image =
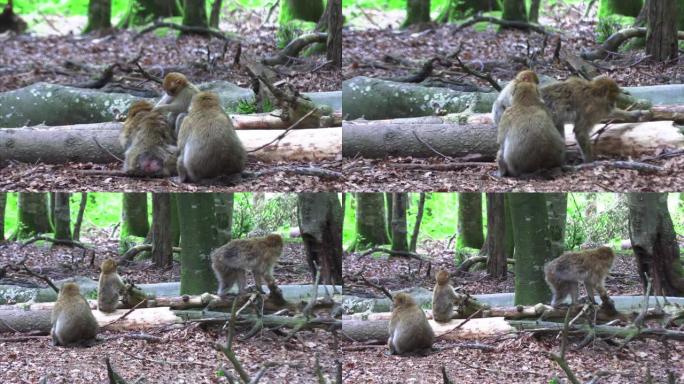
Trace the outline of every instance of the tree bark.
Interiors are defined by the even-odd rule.
[[[55,229],[54,238],[61,240],[72,240],[71,231],[71,226],[70,197],[70,193],[66,192],[54,192],[54,227]]]
[[[565,251],[565,232],[567,212],[567,193],[545,193],[549,217],[548,221],[549,225],[549,233],[551,256],[553,258],[557,257]]]
[[[234,203],[234,193],[214,193],[214,204],[217,226],[218,244],[225,244],[232,240],[233,211]]]
[[[385,205],[383,193],[355,193],[356,201],[355,219],[356,229],[356,250],[363,250],[378,245],[389,244],[390,242],[386,231],[387,225],[385,221]]]
[[[392,237],[392,216],[393,212],[392,203],[392,193],[387,191],[384,195],[385,203],[386,207],[385,211],[386,217],[385,221],[386,225],[386,230],[388,237],[391,243]]]
[[[642,6],[643,0],[600,0],[599,10],[598,14],[600,19],[609,16],[617,14],[626,16],[630,16],[634,17],[638,16]]]
[[[407,8],[407,15],[406,19],[402,25],[404,28],[412,25],[429,23],[431,19],[430,16],[430,9],[431,7],[430,0],[406,0]]]
[[[407,193],[392,193],[392,215],[391,226],[392,230],[391,241],[391,249],[394,251],[408,251],[407,232],[408,232],[407,227],[406,213],[407,209]]]
[[[208,27],[205,3],[205,0],[184,0],[183,5],[184,3],[183,9],[184,8],[183,16],[182,25],[187,26],[204,27],[204,28]]]
[[[77,215],[76,221],[74,225],[73,234],[73,240],[78,241],[80,240],[80,236],[81,228],[82,223],[85,209],[87,204],[87,193],[81,193],[81,198]]]
[[[155,19],[177,16],[181,16],[181,10],[176,0],[137,0],[129,2],[129,7],[126,14],[118,25],[121,28],[127,28],[135,26],[140,26],[146,24],[151,20],[157,20]]]
[[[515,244],[515,305],[530,305],[542,302],[547,302],[550,298],[550,291],[544,279],[543,266],[550,258],[548,226],[548,215],[545,195],[540,193],[511,193],[509,197],[511,205],[511,212]]]
[[[342,278],[342,208],[336,193],[298,193],[298,222],[307,255],[307,260],[314,279],[316,274],[316,266],[320,267],[320,282],[327,284],[342,284]]]
[[[212,6],[210,16],[209,26],[213,28],[218,29],[219,27],[220,15],[222,4],[222,0],[215,0],[212,4]]]
[[[409,249],[412,252],[416,252],[417,246],[417,240],[420,233],[420,227],[424,211],[425,200],[426,198],[425,192],[419,192],[419,200],[417,212],[414,226],[413,231],[410,242]]]
[[[527,21],[534,23],[538,23],[539,13],[541,0],[532,0],[530,6],[529,20]]]
[[[89,0],[88,11],[88,20],[87,25],[84,30],[85,33],[95,31],[100,31],[112,29],[111,20],[111,0]]]
[[[650,1],[647,13],[647,20],[648,30],[646,38],[646,53],[654,59],[658,61],[665,61],[676,58],[678,54],[677,25],[677,0],[661,0],[657,1]]]
[[[502,19],[512,21],[527,21],[527,15],[525,7],[525,0],[503,0],[503,10]]]
[[[655,296],[666,295],[684,295],[684,279],[680,257],[679,246],[676,239],[676,233],[668,210],[666,193],[628,193],[630,238],[636,258],[639,275],[646,286],[644,274],[652,280],[653,293]]]
[[[172,264],[172,253],[173,241],[171,227],[171,197],[169,193],[152,193],[153,216],[152,227],[152,260],[157,267],[166,267]]]
[[[18,194],[18,199],[19,215],[17,223],[17,228],[14,234],[14,240],[24,239],[37,234],[53,232],[52,231],[48,215],[47,193],[22,192]]]
[[[506,218],[505,195],[501,193],[487,193],[486,197],[487,203],[487,236],[484,245],[480,254],[487,255],[487,272],[490,277],[497,278],[505,278],[507,275],[507,259],[509,255],[506,248],[506,231],[512,231],[512,228],[506,226],[507,221]]]
[[[122,194],[122,215],[121,238],[124,239],[129,236],[142,237],[146,237],[149,231],[147,200],[147,193],[131,193],[127,192]]]
[[[482,215],[482,193],[458,193],[458,219],[457,230],[458,234],[457,243],[457,248],[467,247],[481,249],[484,243]]]
[[[323,0],[280,0],[280,9],[279,24],[284,25],[294,19],[307,21],[316,22],[320,19],[324,11]]]
[[[331,65],[336,68],[341,69],[342,63],[342,28],[343,24],[342,9],[342,0],[328,0],[328,33],[326,57],[328,61],[331,61]]]

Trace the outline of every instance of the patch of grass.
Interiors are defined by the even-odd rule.
[[[237,112],[240,114],[252,114],[257,112],[258,110],[257,106],[255,102],[256,101],[252,101],[245,99],[241,99],[238,101]]]

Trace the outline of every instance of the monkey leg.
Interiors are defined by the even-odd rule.
[[[575,123],[574,128],[574,132],[576,140],[581,150],[582,156],[584,162],[589,162],[593,161],[593,154],[589,132],[593,125],[583,119],[579,118]]]
[[[188,175],[183,163],[183,151],[181,150],[177,159],[177,168],[179,180],[182,183],[186,183],[188,180]]]
[[[578,301],[579,293],[579,284],[576,282],[568,282],[569,288],[569,293],[571,297],[571,304],[575,305]]]
[[[262,294],[266,294],[267,293],[263,290],[262,285],[263,283],[262,274],[258,273],[254,273],[255,282],[257,291]]]
[[[594,295],[595,295],[594,290],[594,282],[588,280],[584,282],[588,297],[589,302],[593,304],[598,304],[596,303]]]

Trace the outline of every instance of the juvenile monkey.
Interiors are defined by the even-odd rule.
[[[528,82],[536,84],[539,84],[538,76],[531,70],[523,70],[517,74],[515,78],[509,82],[499,94],[492,108],[492,112],[493,120],[497,126],[500,121],[505,109],[511,106],[512,102],[512,97],[513,91],[516,85],[521,82]]]
[[[186,76],[177,72],[172,72],[165,75],[162,86],[165,92],[163,96],[155,106],[154,109],[159,112],[165,114],[170,113],[170,124],[174,126],[175,133],[178,134],[180,123],[187,112],[192,100],[193,96],[200,92],[198,88],[186,78]]]
[[[273,276],[273,269],[282,252],[283,244],[282,236],[276,234],[271,234],[267,236],[233,240],[211,252],[212,268],[219,283],[218,296],[224,295],[237,281],[239,293],[243,293],[246,283],[245,270],[251,270],[254,276],[257,290],[262,293],[262,278],[270,285],[275,283]]]
[[[209,179],[224,175],[238,174],[244,169],[246,158],[246,151],[237,135],[229,118],[225,113],[220,105],[218,95],[210,92],[200,92],[193,98],[190,111],[182,122],[178,136],[178,148],[180,152],[177,161],[177,168],[181,183],[191,181],[195,182],[205,179]]]
[[[139,120],[137,128],[133,133],[131,142],[125,152],[124,172],[134,175],[151,176],[170,176],[176,173],[177,148],[174,144],[174,138],[173,138],[166,119],[162,114],[156,111],[139,112],[137,116],[142,115]]]
[[[117,272],[117,263],[111,259],[106,259],[101,264],[101,273],[99,278],[98,291],[98,309],[102,312],[112,312],[116,310],[120,295],[124,289],[126,287]]]
[[[600,247],[599,248],[573,252],[567,252],[546,264],[544,268],[545,279],[553,294],[551,304],[554,308],[570,294],[573,306],[577,301],[578,295],[578,282],[583,281],[586,288],[589,300],[595,304],[594,289],[597,290],[603,303],[607,303],[608,295],[604,285],[604,281],[612,266],[615,255],[610,247]]]
[[[453,314],[453,305],[456,295],[452,287],[449,283],[449,276],[448,272],[444,270],[440,270],[436,276],[436,284],[433,291],[432,307],[433,319],[438,322],[449,322]]]
[[[145,100],[136,100],[129,108],[123,128],[119,136],[119,140],[122,147],[125,151],[131,144],[134,136],[138,129],[141,120],[147,113],[153,109],[153,105]]]
[[[431,348],[435,338],[434,333],[422,309],[418,307],[413,298],[409,294],[401,292],[394,295],[393,302],[393,309],[389,324],[389,331],[388,346],[391,354],[402,354],[410,352],[423,350]]]
[[[620,89],[615,81],[605,76],[599,76],[590,81],[578,78],[571,78],[565,81],[544,86],[540,90],[542,98],[552,114],[555,125],[561,136],[564,136],[564,126],[565,122],[574,124],[573,131],[581,151],[584,162],[593,162],[592,148],[589,134],[596,123],[610,114],[615,107],[615,102],[620,93]]]
[[[95,340],[98,330],[98,325],[87,302],[84,297],[80,295],[78,284],[71,282],[63,284],[60,290],[57,301],[52,309],[51,322],[52,326],[51,333],[54,344],[65,346],[73,344],[89,344]]]
[[[497,141],[500,146],[497,156],[500,176],[518,176],[535,172],[544,169],[559,167],[563,164],[565,153],[565,143],[563,138],[555,128],[548,110],[540,98],[536,85],[529,82],[518,82],[513,89],[511,107],[505,110],[498,125]]]

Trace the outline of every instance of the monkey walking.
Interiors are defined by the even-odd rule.
[[[614,253],[610,247],[599,247],[599,248],[574,252],[567,252],[544,265],[545,279],[553,294],[551,304],[554,308],[570,294],[572,306],[577,303],[578,295],[578,284],[581,280],[586,288],[590,303],[596,304],[594,297],[594,289],[598,292],[603,304],[609,304],[609,296],[604,286],[604,282],[612,266],[614,259]]]
[[[95,341],[98,330],[98,324],[90,308],[88,303],[80,293],[78,284],[71,282],[63,284],[60,290],[57,301],[53,308],[51,316],[51,332],[53,343],[57,345],[67,346],[80,344],[85,345],[91,344]]]
[[[423,311],[409,294],[401,292],[394,295],[393,302],[393,309],[389,324],[389,330],[388,345],[390,354],[402,354],[417,351],[424,351],[432,347],[435,338],[434,333]]]
[[[250,270],[254,276],[257,290],[261,293],[265,293],[261,287],[264,279],[269,286],[276,283],[273,277],[273,270],[282,252],[283,246],[283,241],[281,236],[277,234],[271,234],[267,236],[233,240],[211,252],[212,268],[219,283],[218,292],[219,296],[225,295],[230,288],[236,283],[238,284],[238,293],[242,294],[246,285],[245,270]]]
[[[444,270],[440,270],[436,276],[436,284],[433,291],[432,307],[433,319],[438,322],[448,322],[452,319],[454,301],[456,295],[450,283],[449,285],[449,276],[448,272]]]

